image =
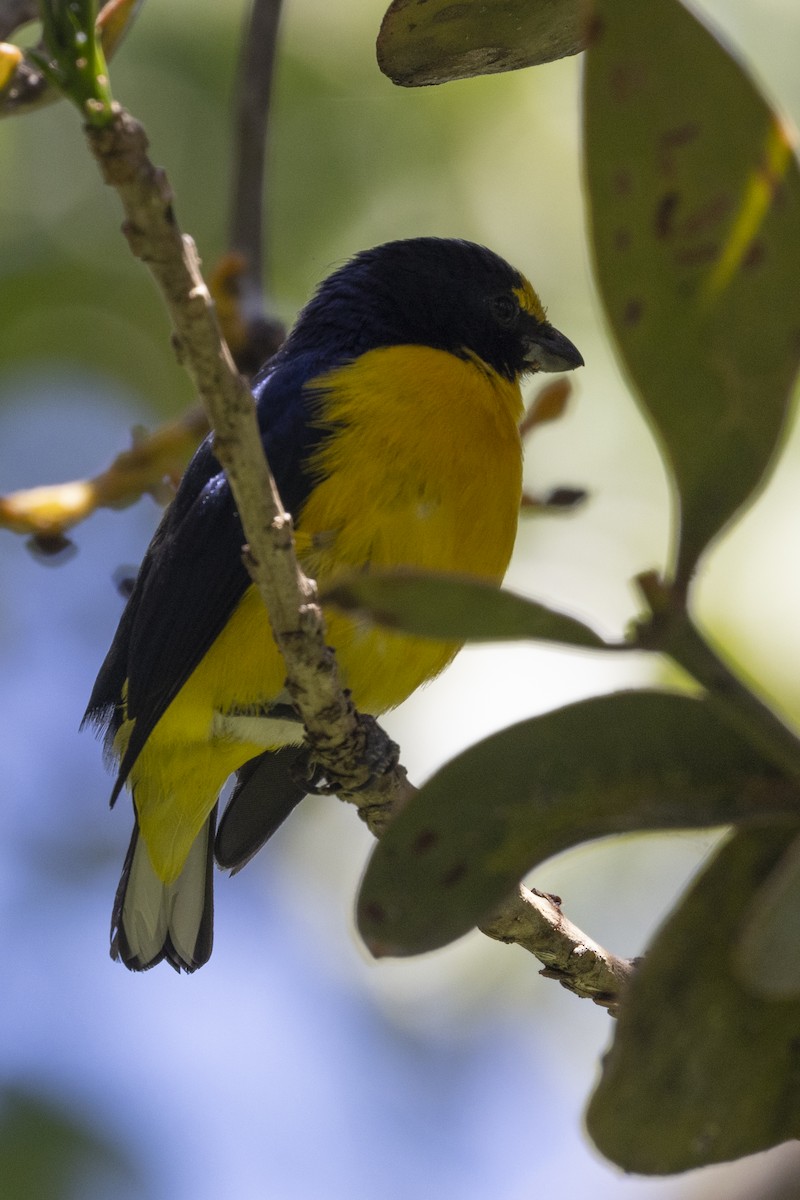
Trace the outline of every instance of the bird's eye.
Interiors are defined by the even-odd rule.
[[[506,292],[491,298],[489,303],[491,312],[497,323],[506,328],[511,328],[516,322],[520,310],[517,301]]]

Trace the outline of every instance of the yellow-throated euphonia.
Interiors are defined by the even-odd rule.
[[[575,346],[548,322],[539,298],[526,278],[486,248],[459,240],[420,238],[389,243],[360,253],[326,279],[299,316],[289,337],[253,383],[261,435],[283,502],[295,517],[297,548],[304,569],[324,587],[341,573],[407,566],[501,581],[513,549],[521,495],[520,378],[528,372],[572,370],[584,362]],[[165,958],[177,969],[194,970],[208,959],[212,943],[212,866],[237,869],[258,849],[304,794],[291,772],[303,731],[283,691],[284,670],[263,606],[242,562],[242,525],[209,438],[198,449],[152,540],[88,705],[86,718],[106,730],[107,747],[120,766],[111,802],[127,782],[133,794],[136,824],[114,907],[111,954],[133,969],[145,969]],[[327,611],[328,638],[357,709],[376,715],[390,709],[443,669],[459,647],[365,625],[336,611]],[[238,780],[215,837],[216,806],[220,790],[233,772]]]

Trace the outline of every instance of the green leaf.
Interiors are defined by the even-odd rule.
[[[372,572],[355,576],[326,591],[321,599],[346,611],[358,613],[379,624],[431,639],[465,641],[492,641],[534,639],[560,642],[582,647],[609,648],[600,637],[579,621],[510,592],[503,591],[489,584],[463,577],[431,574],[421,571],[405,570],[390,572]]]
[[[584,88],[585,164],[597,276],[605,307],[620,351],[674,473],[681,513],[677,581],[686,584],[703,549],[762,483],[782,433],[800,356],[800,307],[796,299],[800,269],[800,178],[789,135],[740,65],[677,0],[595,0]]]
[[[800,839],[791,844],[773,872],[753,897],[736,953],[736,969],[742,984],[750,990],[769,999],[798,999],[800,995]]]
[[[423,86],[484,74],[501,72],[551,61],[577,53],[582,47],[581,0],[466,0],[393,0],[382,22],[377,41],[377,58],[381,71],[397,84],[404,86]]]
[[[732,973],[732,951],[755,890],[772,871],[796,825],[791,830],[762,828],[738,833],[724,847],[662,929],[638,969],[625,996],[612,1049],[604,1061],[602,1078],[588,1109],[588,1130],[601,1152],[625,1170],[646,1174],[668,1174],[751,1154],[800,1135],[800,1084],[798,1080],[798,1031],[800,1027],[800,1001],[771,1001],[748,992]]]
[[[537,863],[577,843],[610,834],[642,830],[709,827],[800,811],[800,792],[723,723],[705,700],[661,692],[643,691],[596,697],[512,726],[475,745],[444,766],[394,819],[369,860],[358,902],[359,929],[374,955],[409,955],[434,949],[459,937],[485,918]]]

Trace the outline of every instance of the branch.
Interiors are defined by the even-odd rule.
[[[479,929],[488,936],[505,943],[514,943],[529,951],[544,965],[541,975],[558,981],[568,990],[580,998],[588,998],[616,1017],[625,988],[635,969],[635,960],[622,959],[610,953],[586,935],[562,913],[560,898],[521,886]]]

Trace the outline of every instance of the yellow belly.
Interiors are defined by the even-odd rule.
[[[313,464],[320,480],[303,509],[297,532],[298,551],[305,569],[323,587],[347,571],[404,566],[467,574],[500,582],[512,553],[521,493],[521,455],[518,427],[521,405],[520,389],[477,363],[424,347],[396,347],[372,352],[316,382],[322,419],[337,426],[337,433],[326,441]],[[268,704],[282,690],[285,674],[259,595],[250,587],[223,631],[157,724],[131,773],[142,833],[157,871],[167,882],[179,873],[189,848],[208,815],[227,776],[264,747],[210,737],[215,712]],[[360,623],[335,611],[325,611],[328,641],[335,648],[342,676],[358,708],[376,715],[393,707],[446,666],[459,645],[415,638]]]

